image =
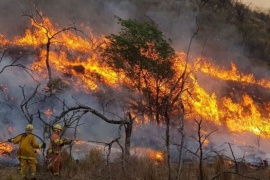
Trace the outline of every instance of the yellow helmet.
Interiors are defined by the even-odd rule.
[[[32,124],[28,124],[25,129],[25,131],[32,131],[34,128]]]
[[[58,131],[62,130],[62,126],[60,124],[56,124],[53,126],[53,130],[58,130]]]

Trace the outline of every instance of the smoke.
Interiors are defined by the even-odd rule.
[[[210,18],[213,14],[206,10],[198,12],[186,1],[160,1],[112,0],[56,0],[1,0],[0,5],[1,9],[0,14],[0,33],[6,37],[11,39],[24,33],[24,30],[30,26],[29,19],[21,15],[30,13],[35,14],[36,9],[44,15],[49,17],[55,23],[57,23],[61,28],[73,23],[84,31],[86,27],[90,27],[95,35],[108,35],[112,33],[116,33],[121,29],[113,16],[118,16],[123,19],[134,18],[143,18],[148,17],[155,21],[166,37],[172,39],[172,45],[177,52],[187,52],[191,41],[189,61],[193,61],[194,57],[203,56],[207,57],[217,64],[230,68],[228,61],[233,61],[244,71],[254,73],[256,77],[260,77],[269,76],[269,72],[262,67],[252,68],[252,63],[244,55],[243,49],[238,44],[240,37],[235,27],[229,24],[212,21],[208,22],[205,18],[201,25],[203,26],[198,35],[194,36],[198,27],[196,23],[196,16],[200,13],[205,13],[203,17]],[[27,123],[23,114],[20,108],[20,103],[23,99],[20,86],[25,88],[26,92],[26,96],[29,96],[37,84],[25,71],[18,67],[12,67],[4,71],[0,76],[0,84],[7,88],[7,92],[0,90],[0,111],[1,137],[9,138],[23,131]],[[89,114],[81,119],[76,138],[84,140],[110,141],[118,136],[118,126],[111,125],[101,120],[95,116]],[[165,142],[164,137],[165,131],[164,127],[158,127],[148,124],[149,125],[135,127],[132,138],[132,142],[134,146],[139,146],[148,147],[156,149],[164,149]],[[59,99],[65,99],[65,103],[70,107],[76,105],[76,101],[89,106],[102,112],[103,108],[92,95],[84,95],[71,89],[63,94],[59,95]],[[215,148],[223,147],[220,143],[220,139],[226,139],[226,142],[234,143],[240,141],[244,137],[250,137],[246,143],[258,147],[258,142],[255,135],[250,134],[237,137],[227,130],[219,127],[219,130],[209,139]],[[198,75],[198,82],[209,92],[216,92],[220,95],[225,93],[228,88],[226,83],[217,82],[205,77]],[[61,102],[53,101],[47,101],[47,103],[41,105],[42,111],[49,107],[55,110],[56,114],[61,111]],[[108,111],[124,116],[124,110],[117,105],[106,107]],[[35,119],[34,124],[36,132],[40,137],[42,134],[42,123]],[[187,126],[187,137],[195,136],[194,124]],[[0,64],[1,68],[9,64],[13,60],[6,56]],[[238,157],[250,150],[237,147],[236,153]],[[110,94],[111,96],[120,97],[124,94],[132,96],[132,92],[121,92],[118,94]],[[174,128],[172,133],[175,139],[180,139],[178,129]],[[192,139],[187,146],[195,149],[199,146]],[[260,149],[266,152],[268,147],[266,142],[262,142]],[[45,88],[47,80],[42,79],[40,89]],[[73,138],[73,129],[67,133],[68,137]],[[10,126],[15,128],[12,133],[6,129]],[[25,61],[31,61],[31,56],[23,60]],[[48,122],[54,117],[48,117]],[[114,114],[107,114],[114,118]],[[207,125],[211,132],[211,125]],[[231,152],[227,149],[228,156]],[[178,153],[177,149],[174,149],[176,154]],[[263,155],[264,158],[269,155]]]
[[[6,36],[12,37],[21,34],[25,28],[29,25],[29,19],[21,15],[26,13],[35,14],[36,9],[51,19],[61,27],[74,23],[80,28],[86,27],[90,27],[95,35],[106,35],[119,32],[119,27],[114,16],[118,16],[123,19],[134,18],[143,18],[148,17],[154,20],[167,38],[172,39],[173,46],[177,52],[182,51],[187,52],[189,43],[192,39],[191,55],[195,57],[202,54],[202,50],[204,55],[208,55],[218,61],[225,60],[234,59],[241,54],[241,48],[237,45],[237,41],[240,37],[234,26],[214,21],[209,22],[203,19],[200,25],[202,30],[198,33],[202,34],[192,38],[197,29],[196,18],[199,14],[203,17],[211,19],[213,13],[204,9],[200,10],[195,10],[190,4],[185,1],[147,1],[147,0],[138,2],[126,0],[105,0],[101,1],[89,0],[77,0],[79,1],[65,0],[54,1],[52,0],[29,0],[23,1],[15,0],[11,1],[7,0],[0,1],[0,7],[4,10],[0,12],[0,23],[6,25],[0,27],[0,32]],[[202,29],[209,25],[211,25],[209,29]],[[82,23],[85,26],[81,27]],[[204,40],[207,43],[204,45]]]

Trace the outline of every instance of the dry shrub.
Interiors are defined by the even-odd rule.
[[[267,167],[267,169],[266,167],[263,175],[265,175],[262,177],[270,177],[270,167]]]
[[[206,164],[203,164],[202,169],[202,173],[204,174],[202,174],[204,179],[208,179],[209,172],[208,174],[208,172],[209,170]],[[195,175],[193,175],[197,178],[195,179],[201,179],[199,178],[200,176],[200,172],[199,165],[197,162],[193,164],[195,165],[194,170]]]
[[[6,178],[6,180],[15,180],[12,175],[8,175]]]
[[[89,154],[86,158],[84,162],[84,163],[88,164],[88,168],[90,169],[94,169],[99,167],[103,165],[104,165],[105,161],[102,154],[101,150],[97,148],[93,148],[95,149],[91,149],[89,152]]]
[[[106,164],[106,160],[104,158],[102,153],[100,149],[96,148],[94,148],[90,150],[88,155],[85,159],[81,160],[79,164],[80,168],[81,171],[86,172],[88,178],[93,179],[100,179],[96,177],[98,177],[103,176],[100,174],[101,170],[101,169],[105,168]]]
[[[236,174],[233,173],[234,171],[233,167],[232,169],[233,162],[226,157],[222,156],[215,156],[213,162],[208,168],[208,176],[210,177],[217,176],[218,174],[217,180],[230,180],[239,179],[240,177]]]
[[[214,158],[213,165],[212,163],[211,168],[208,168],[213,172],[209,174],[213,174],[213,176],[217,175],[221,173],[221,175],[217,178],[220,180],[225,180],[230,179],[232,178],[232,174],[224,173],[221,172],[225,172],[231,170],[229,169],[231,165],[231,161],[230,161],[225,157],[221,156],[217,156]]]
[[[61,154],[62,159],[61,174],[62,176],[66,177],[70,177],[74,176],[79,173],[79,167],[77,165],[75,160],[71,157],[69,152],[67,151],[63,151]]]
[[[145,157],[132,156],[123,158],[120,153],[116,159],[114,159],[107,164],[103,153],[98,149],[91,149],[86,157],[77,161],[72,158],[70,158],[69,153],[64,151],[62,155],[63,159],[63,163],[62,176],[65,179],[77,180],[82,179],[100,180],[100,179],[123,180],[131,179],[152,180],[163,180],[168,178],[168,169],[166,161],[155,161],[149,157],[145,156]],[[268,168],[262,169],[259,171],[251,171],[252,174],[248,174],[248,170],[240,174],[234,174],[234,168],[229,166],[233,165],[226,158],[226,157],[218,156],[213,159],[211,165],[204,161],[204,168],[203,166],[204,175],[204,179],[210,179],[217,175],[216,180],[241,180],[245,178],[241,174],[247,175],[251,177],[258,177],[263,178],[270,176],[270,171]],[[181,175],[181,179],[198,179],[199,170],[198,169],[198,163],[195,161],[191,162],[184,162]],[[172,179],[176,179],[177,175],[178,165],[177,163],[172,163]]]
[[[122,179],[123,177],[126,179],[142,179],[153,180],[166,179],[167,169],[167,168],[164,162],[157,162],[152,159],[146,156],[144,157],[131,156],[133,157],[126,158],[124,159],[124,163],[120,164],[120,158],[119,160],[119,164],[120,166],[124,166],[122,170]]]
[[[63,177],[77,179],[75,178],[82,179],[89,179],[89,177],[98,176],[98,172],[99,173],[101,168],[105,166],[105,160],[100,150],[98,149],[91,149],[88,154],[84,159],[76,160],[72,158],[70,158],[69,153],[65,152],[65,150],[62,154],[63,160],[63,168],[62,173],[63,171]],[[93,179],[95,178],[90,178]]]

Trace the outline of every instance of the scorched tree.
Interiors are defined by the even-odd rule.
[[[138,114],[139,113],[143,114],[142,119],[143,120],[144,115],[156,120],[159,125],[162,121],[161,115],[164,114],[164,99],[167,93],[166,84],[171,83],[171,80],[175,73],[172,67],[175,56],[174,50],[170,45],[170,40],[166,40],[164,35],[158,28],[157,24],[150,19],[142,20],[130,19],[126,20],[116,17],[121,26],[121,30],[118,35],[114,34],[107,36],[107,42],[105,48],[103,49],[102,56],[111,67],[125,75],[125,79],[123,85],[128,88],[136,91],[138,96],[133,99],[133,103],[132,110],[136,109]]]

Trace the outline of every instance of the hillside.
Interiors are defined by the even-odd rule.
[[[236,0],[104,0],[100,1],[92,0],[39,0],[15,1],[1,0],[0,5],[0,63],[0,160],[0,174],[4,174],[4,178],[11,180],[19,178],[18,164],[13,164],[17,148],[6,141],[24,131],[25,125],[29,123],[34,125],[34,132],[39,141],[49,144],[53,126],[60,123],[63,127],[63,136],[74,140],[73,151],[70,146],[64,149],[63,179],[152,179],[156,180],[171,179],[209,179],[266,179],[269,175],[269,168],[267,164],[270,157],[269,149],[270,129],[269,119],[270,115],[270,55],[269,14],[257,11]],[[38,174],[39,179],[52,179],[51,174],[40,160]],[[103,150],[115,150],[112,154],[100,152]],[[96,144],[98,149],[87,145]],[[79,158],[77,153],[87,156]]]

